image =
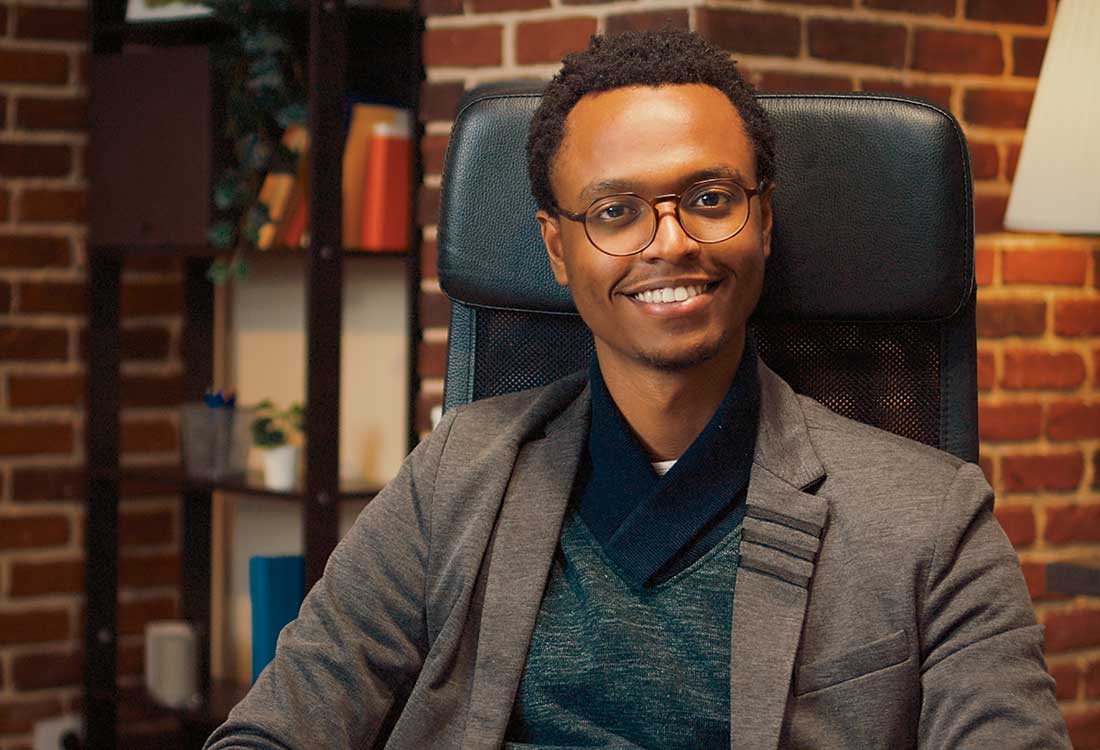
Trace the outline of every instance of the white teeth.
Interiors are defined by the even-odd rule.
[[[641,302],[650,303],[662,303],[681,302],[703,293],[707,285],[690,285],[647,290],[632,295]]]

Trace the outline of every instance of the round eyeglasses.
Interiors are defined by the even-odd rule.
[[[746,188],[731,179],[719,178],[696,182],[682,193],[661,195],[649,200],[634,193],[622,193],[596,198],[583,213],[571,213],[558,207],[559,213],[570,220],[583,223],[588,240],[601,252],[614,256],[627,256],[639,253],[649,246],[656,235],[659,219],[657,204],[669,200],[675,201],[675,215],[685,233],[698,242],[710,244],[724,241],[738,234],[748,222],[750,199],[763,191],[766,183],[762,182],[755,188]]]

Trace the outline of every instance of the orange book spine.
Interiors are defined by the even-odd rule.
[[[412,143],[406,126],[376,125],[370,143],[362,207],[362,228],[359,245],[366,250],[398,250],[407,248],[410,241],[410,205],[412,170]]]

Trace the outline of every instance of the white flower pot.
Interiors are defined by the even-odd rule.
[[[264,471],[264,484],[269,489],[283,491],[288,491],[296,489],[300,449],[298,445],[286,444],[278,447],[263,449]]]

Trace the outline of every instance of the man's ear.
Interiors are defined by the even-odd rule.
[[[550,216],[548,212],[540,210],[536,214],[536,218],[539,223],[541,236],[547,251],[549,261],[556,281],[562,286],[568,286],[569,282],[564,257],[560,222],[558,218]]]
[[[759,195],[759,202],[761,217],[761,241],[765,259],[770,256],[771,248],[771,241],[773,225],[773,218],[771,198],[775,187],[775,182],[769,184]]]

